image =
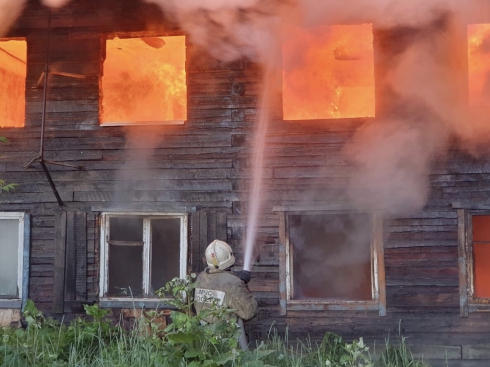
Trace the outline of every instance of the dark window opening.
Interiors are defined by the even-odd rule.
[[[373,299],[371,268],[371,225],[369,215],[357,214],[327,214],[317,215],[289,215],[289,236],[292,261],[292,300],[322,300],[365,301]]]
[[[170,219],[156,219],[151,221],[152,256],[151,271],[151,286],[152,292],[159,289],[175,277],[179,277],[180,251],[180,219],[174,218]]]

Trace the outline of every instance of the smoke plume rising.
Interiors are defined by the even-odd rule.
[[[26,0],[0,0],[0,36],[4,36],[16,20],[20,15],[25,5]]]
[[[70,0],[42,0],[42,4],[49,7],[54,8],[59,8],[64,6],[70,2]]]

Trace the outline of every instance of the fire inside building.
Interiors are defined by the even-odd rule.
[[[253,276],[248,286],[258,303],[258,315],[245,324],[250,340],[262,339],[273,326],[293,338],[321,338],[326,331],[383,345],[386,338],[406,337],[414,353],[436,366],[488,366],[490,359],[490,120],[490,5],[474,0],[474,11],[458,12],[450,7],[427,10],[420,19],[397,22],[367,13],[364,18],[345,15],[303,22],[288,18],[289,27],[279,26],[276,38],[262,30],[277,23],[269,1],[264,9],[234,9],[200,8],[184,13],[139,0],[72,1],[60,8],[50,8],[35,0],[29,0],[0,40],[0,135],[9,141],[0,145],[0,179],[16,184],[15,190],[0,194],[0,322],[15,325],[28,298],[49,315],[69,320],[91,303],[110,309],[114,318],[128,316],[130,308],[166,308],[154,292],[171,279],[202,271],[206,266],[204,250],[215,238],[229,243],[236,257],[235,270],[248,269]],[[223,14],[234,14],[232,21],[224,20]],[[227,25],[239,32],[226,34]]]

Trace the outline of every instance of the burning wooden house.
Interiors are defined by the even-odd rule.
[[[262,338],[273,326],[295,337],[322,337],[326,331],[379,343],[402,334],[433,365],[487,366],[490,359],[490,166],[488,161],[490,82],[490,6],[470,1],[462,14],[451,8],[425,13],[419,21],[384,22],[366,10],[366,22],[344,14],[309,23],[290,20],[292,27],[277,26],[281,35],[274,39],[264,29],[278,20],[271,6],[283,9],[280,3],[247,4],[232,10],[230,5],[205,6],[179,14],[180,6],[167,9],[137,0],[73,1],[55,10],[30,0],[0,42],[0,134],[10,141],[0,146],[0,175],[3,180],[19,184],[14,192],[0,194],[0,314],[3,325],[16,320],[25,301],[31,298],[43,312],[67,317],[82,312],[84,303],[110,308],[116,317],[123,309],[163,307],[153,293],[171,279],[204,269],[204,248],[215,238],[227,241],[237,253],[237,268],[250,264],[253,277],[249,285],[260,305],[259,315],[247,325],[251,337]],[[237,33],[226,34],[228,26]]]

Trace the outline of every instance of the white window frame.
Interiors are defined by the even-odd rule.
[[[0,220],[17,220],[18,222],[17,267],[17,290],[18,294],[16,297],[8,298],[0,298],[0,308],[23,308],[27,299],[28,288],[29,264],[29,228],[30,226],[29,215],[23,212],[0,212]]]
[[[179,277],[184,279],[187,274],[188,240],[188,213],[155,213],[131,212],[121,212],[115,213],[111,212],[101,213],[101,218],[100,227],[101,225],[100,238],[101,249],[100,256],[100,269],[99,298],[102,300],[119,301],[123,303],[129,301],[135,300],[148,301],[155,301],[155,297],[148,296],[150,285],[151,259],[151,241],[150,220],[157,219],[169,219],[176,218],[180,219],[180,256]],[[144,296],[132,298],[130,297],[110,297],[106,296],[108,287],[109,256],[109,248],[108,241],[110,230],[109,225],[110,219],[115,217],[130,218],[143,218],[143,288]],[[115,306],[109,303],[105,306]]]
[[[382,218],[378,215],[374,213],[358,213],[361,214],[368,214],[371,222],[371,271],[372,299],[364,301],[334,300],[296,300],[292,299],[292,285],[293,271],[292,267],[293,255],[291,249],[291,244],[289,238],[289,223],[288,217],[291,215],[333,215],[352,214],[352,212],[344,211],[318,210],[297,210],[291,209],[280,213],[280,282],[280,298],[281,314],[286,315],[288,311],[344,311],[348,310],[357,311],[378,311],[379,316],[386,316],[386,294],[383,237],[383,225]]]

